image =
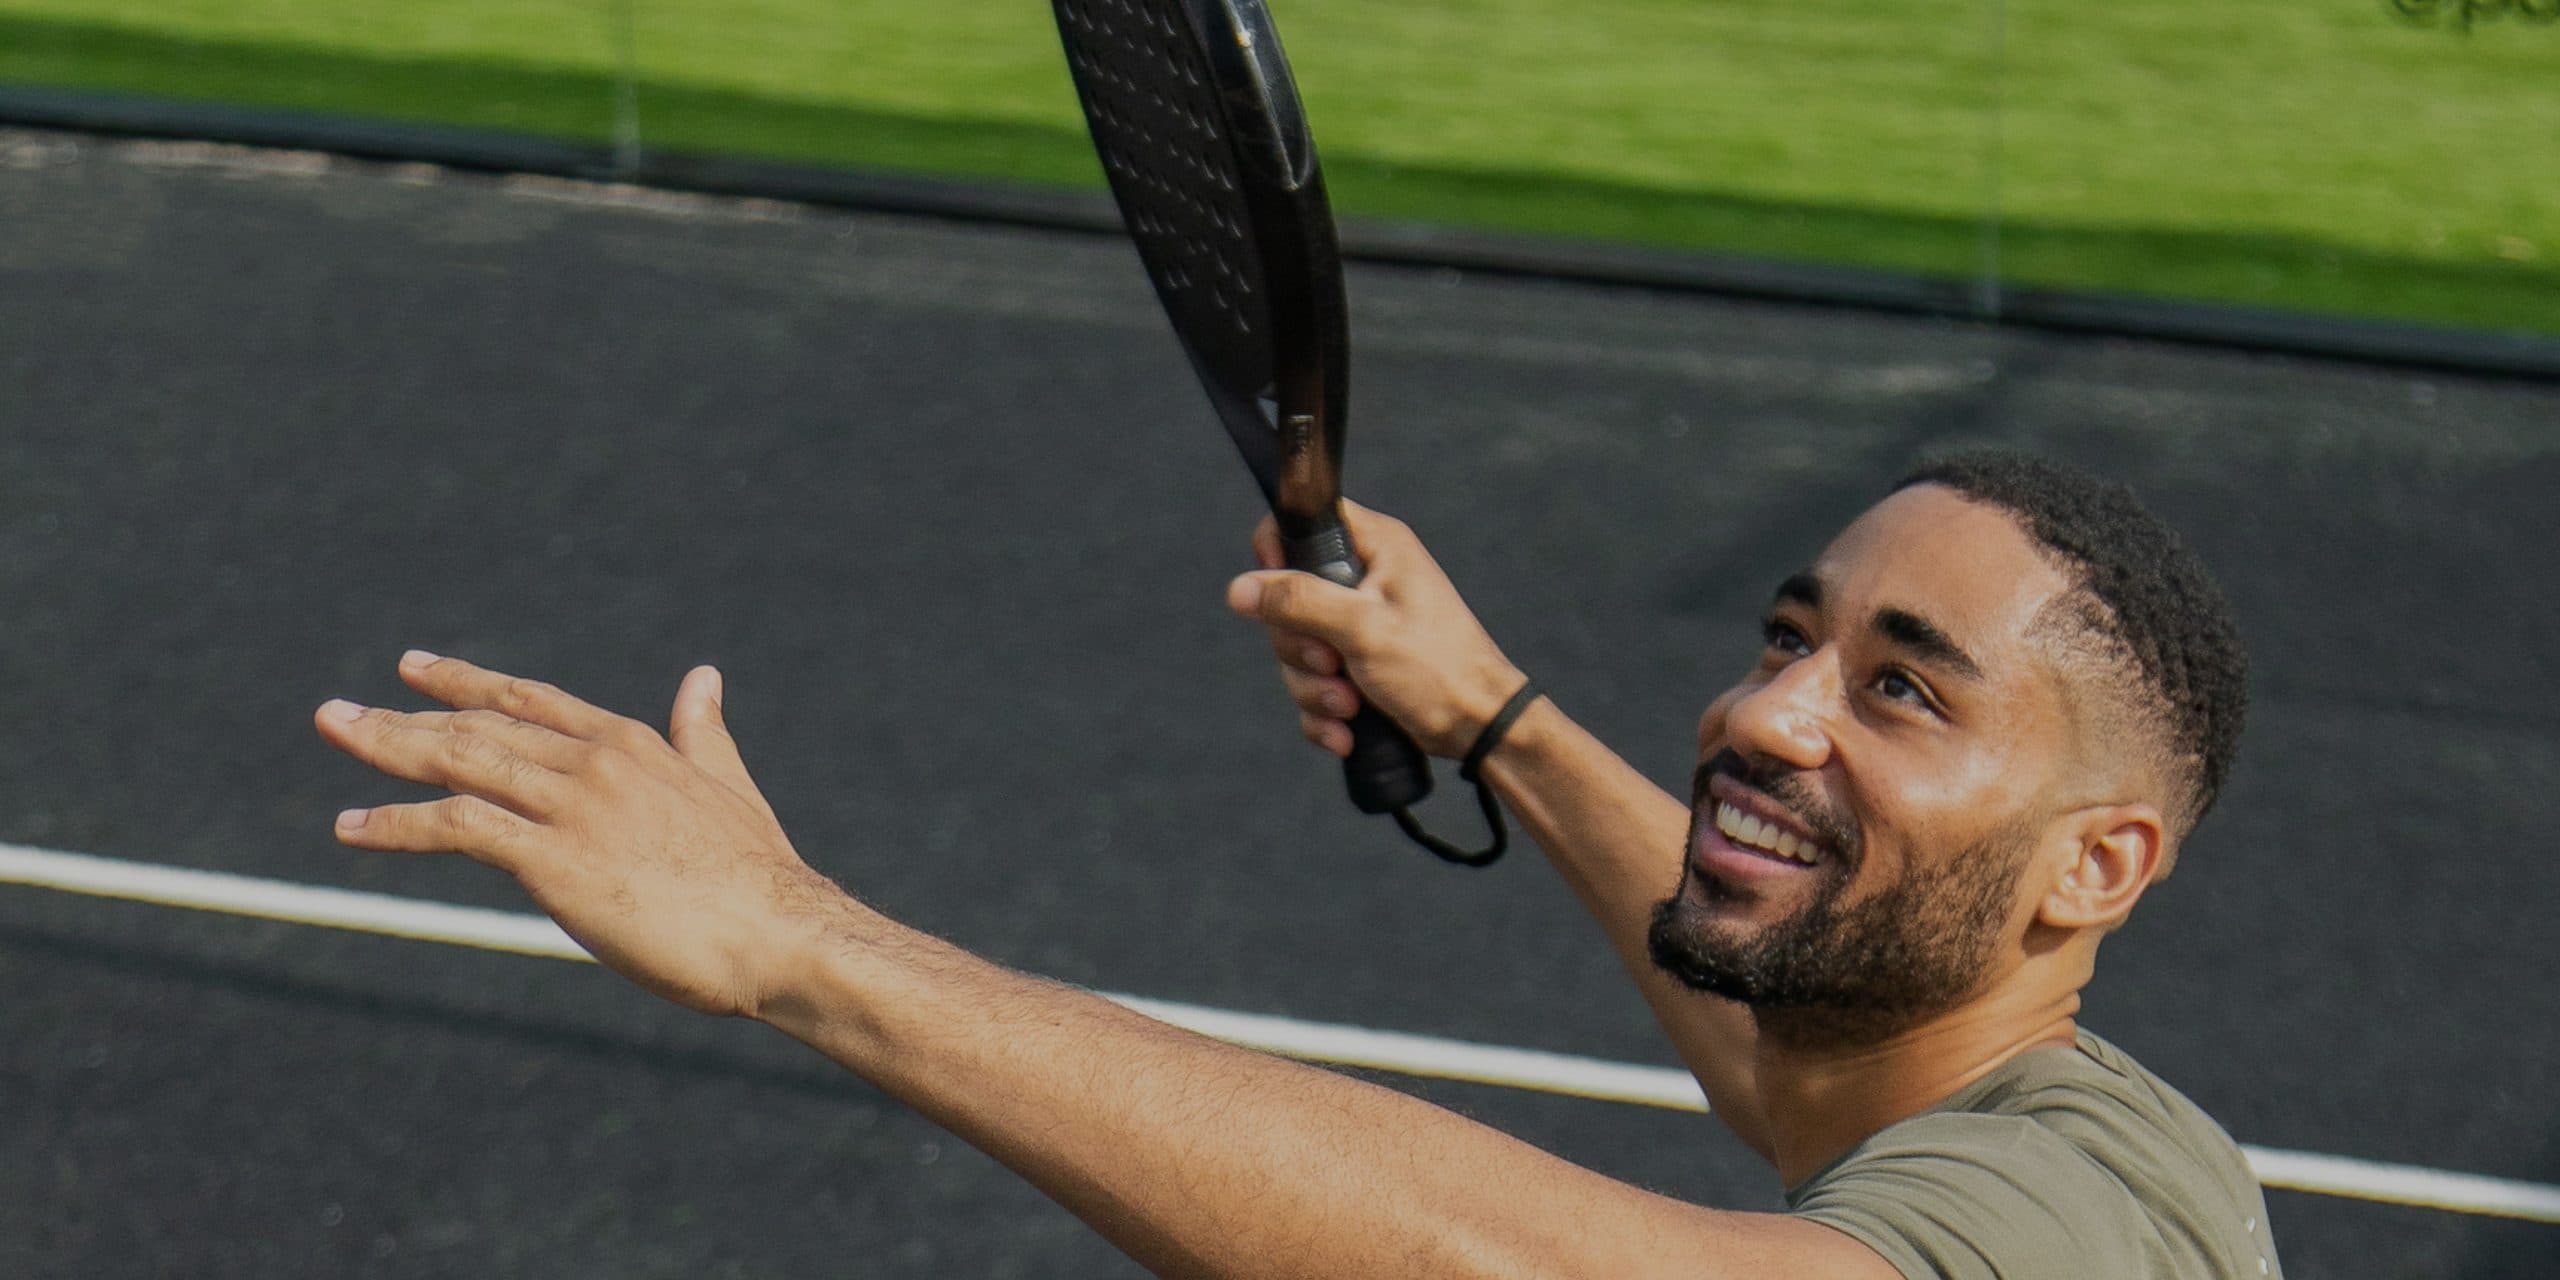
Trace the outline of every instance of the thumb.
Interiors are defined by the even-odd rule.
[[[690,670],[679,688],[671,715],[669,740],[681,755],[733,789],[755,801],[769,813],[727,727],[721,701],[724,690],[722,676],[715,666],[703,665]]]
[[[1229,608],[1240,616],[1260,620],[1265,624],[1309,635],[1342,649],[1373,601],[1358,592],[1312,574],[1291,570],[1249,572],[1231,581],[1228,593]]]

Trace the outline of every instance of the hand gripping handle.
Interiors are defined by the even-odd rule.
[[[1367,815],[1398,813],[1421,801],[1432,789],[1433,781],[1426,756],[1401,728],[1366,701],[1350,722],[1354,746],[1343,764],[1347,788],[1356,807]],[[1288,567],[1316,575],[1346,587],[1356,587],[1365,575],[1365,568],[1338,518],[1328,518],[1302,538],[1283,538]]]

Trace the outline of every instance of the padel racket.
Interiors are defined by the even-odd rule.
[[[1338,512],[1347,397],[1348,322],[1338,245],[1319,165],[1288,64],[1263,0],[1053,0],[1072,76],[1113,195],[1184,351],[1273,511],[1291,567],[1355,587],[1365,573]],[[1351,724],[1355,744],[1344,766],[1350,798],[1363,813],[1393,814],[1406,832],[1446,859],[1479,865],[1500,854],[1504,830],[1489,791],[1480,795],[1497,836],[1493,849],[1469,854],[1428,835],[1409,811],[1433,786],[1426,757],[1392,721],[1365,704]]]

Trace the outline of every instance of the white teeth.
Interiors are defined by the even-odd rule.
[[[1736,843],[1779,855],[1790,860],[1809,865],[1816,861],[1815,847],[1773,824],[1743,813],[1732,804],[1718,803],[1713,819],[1717,828]]]

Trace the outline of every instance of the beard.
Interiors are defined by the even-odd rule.
[[[1811,900],[1787,918],[1758,928],[1715,921],[1692,902],[1692,884],[1709,903],[1734,900],[1732,889],[1687,867],[1680,890],[1656,908],[1647,939],[1653,963],[1686,986],[1750,1006],[1763,1033],[1799,1046],[1845,1048],[1879,1042],[1961,1002],[1979,988],[1996,954],[2033,834],[2022,827],[1995,833],[1934,867],[1907,867],[1901,878],[1856,903],[1845,898],[1863,857],[1847,859],[1858,844],[1856,828],[1826,808],[1799,778],[1783,777],[1752,783],[1793,811],[1825,839],[1829,856]],[[1728,753],[1705,768],[1744,775],[1744,766]],[[1698,818],[1693,804],[1692,842]]]

